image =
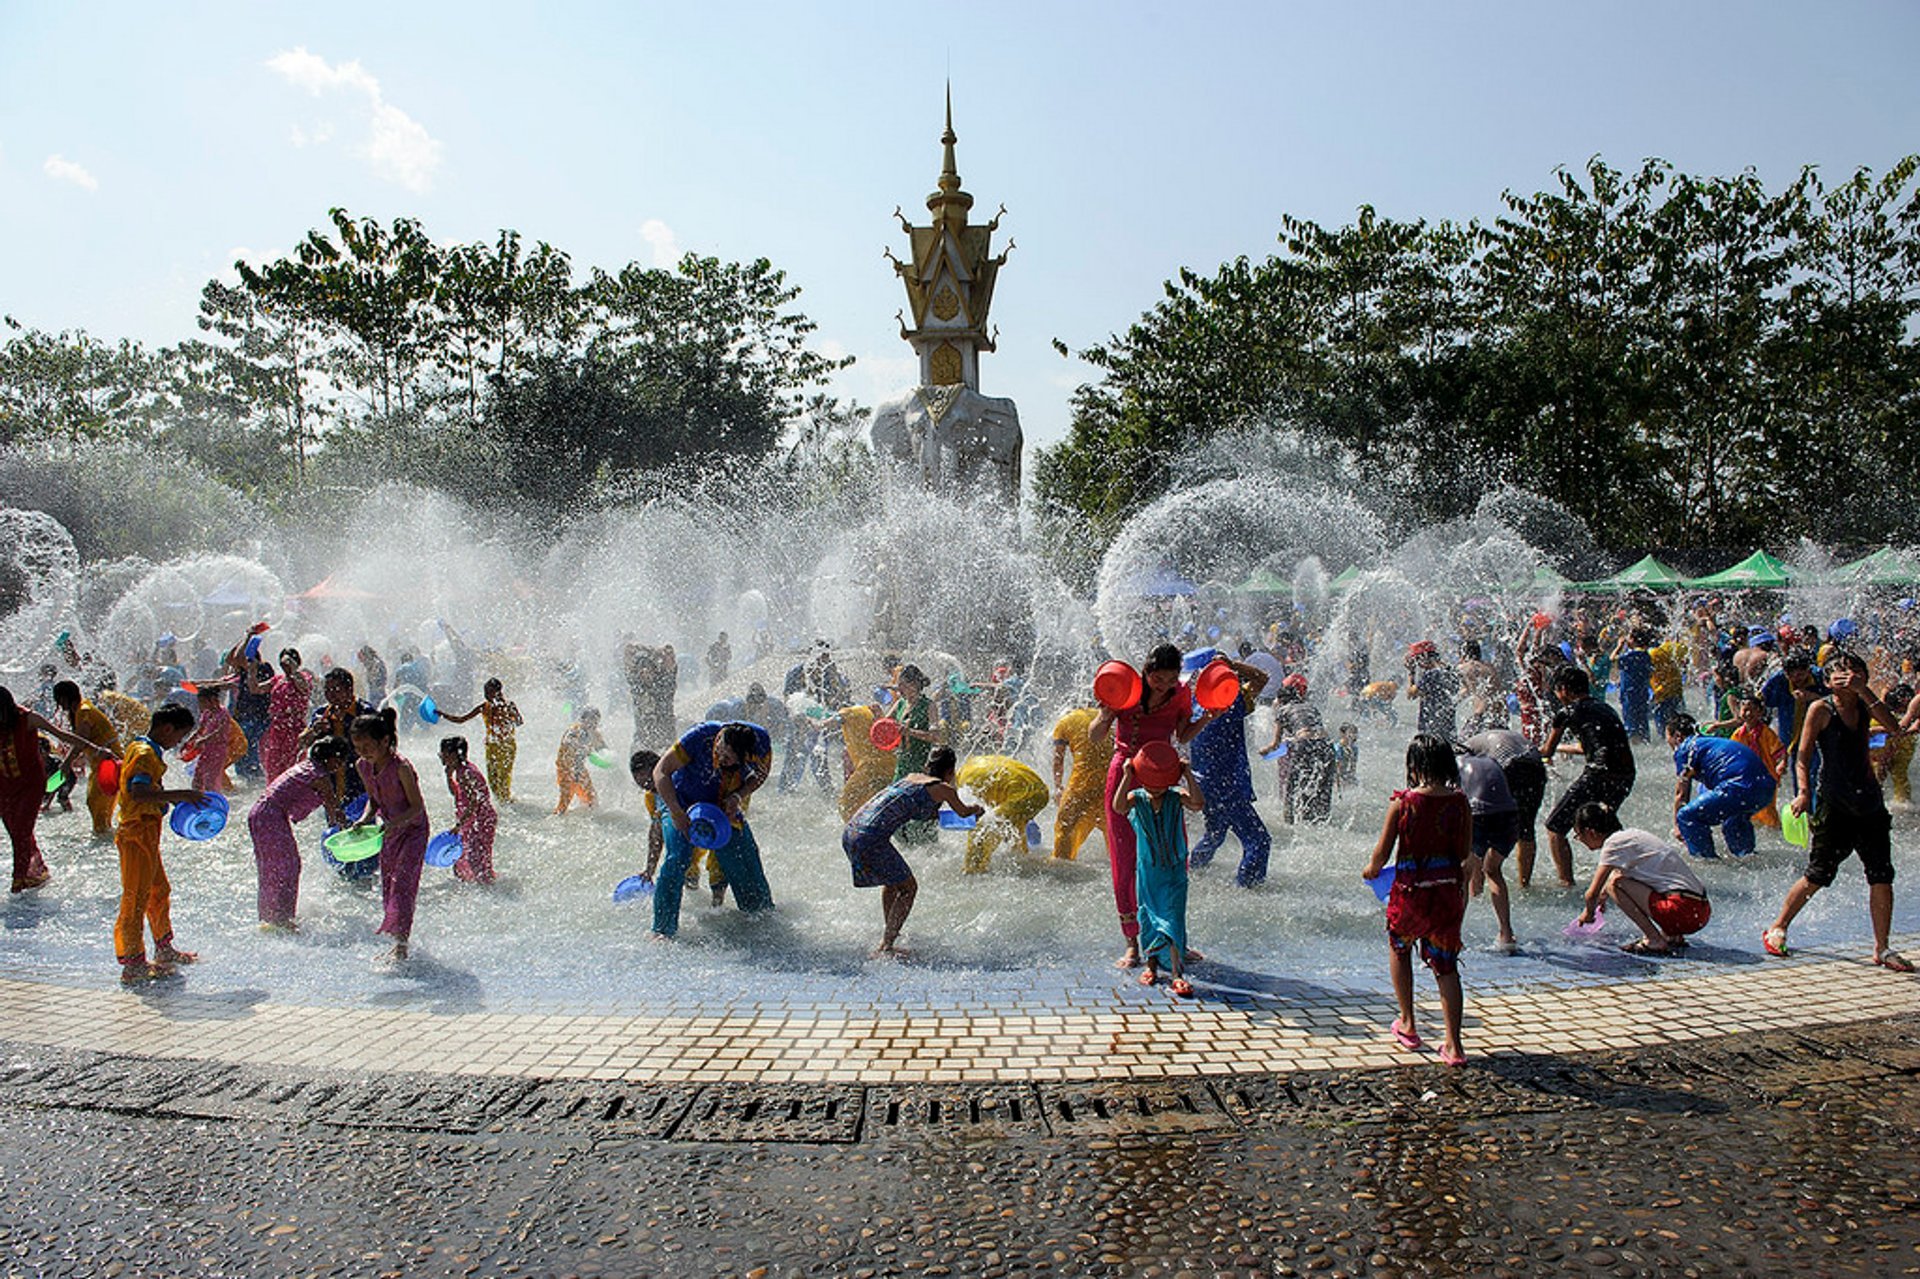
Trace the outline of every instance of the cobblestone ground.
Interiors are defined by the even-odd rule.
[[[1920,1194],[1913,1179],[1920,1124],[1920,1016],[1602,1055],[1494,1057],[1457,1072],[1431,1067],[1125,1084],[1010,1084],[963,1088],[625,1084],[315,1074],[0,1046],[0,1266],[10,1275],[1325,1275],[1891,1275],[1920,1272]]]

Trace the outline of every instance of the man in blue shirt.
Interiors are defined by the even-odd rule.
[[[1715,858],[1712,826],[1721,825],[1729,852],[1737,858],[1752,854],[1756,843],[1751,815],[1774,802],[1775,780],[1761,757],[1743,742],[1701,734],[1693,717],[1682,712],[1671,717],[1666,728],[1667,743],[1673,749],[1677,780],[1674,804],[1674,825],[1691,856]]]
[[[1188,857],[1191,868],[1208,865],[1230,831],[1239,838],[1244,853],[1236,878],[1241,887],[1251,887],[1265,880],[1271,847],[1271,837],[1255,809],[1245,733],[1246,717],[1267,681],[1267,673],[1254,665],[1233,661],[1211,649],[1200,665],[1222,662],[1231,667],[1240,680],[1240,694],[1231,705],[1197,733],[1190,746],[1191,765],[1204,797],[1204,831]]]
[[[727,811],[734,829],[724,846],[710,850],[722,869],[740,911],[753,912],[770,909],[774,904],[746,812],[750,796],[769,778],[773,747],[767,730],[755,723],[706,721],[690,730],[654,765],[654,780],[659,802],[665,811],[662,827],[666,856],[654,883],[654,933],[664,939],[677,934],[682,893],[694,850],[689,838],[688,808],[697,803],[716,804]]]

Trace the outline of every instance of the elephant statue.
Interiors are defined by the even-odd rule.
[[[1010,502],[1017,502],[1020,491],[1023,437],[1016,406],[1010,398],[984,397],[969,387],[957,386],[924,386],[875,410],[870,436],[876,452],[883,457],[917,469],[925,488],[943,491],[987,490]]]

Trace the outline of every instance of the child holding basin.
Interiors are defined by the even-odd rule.
[[[305,759],[270,782],[249,810],[247,822],[256,860],[258,882],[257,905],[261,928],[294,932],[302,861],[292,826],[324,806],[331,826],[344,827],[349,822],[342,809],[347,793],[347,775],[355,756],[346,738],[328,737],[314,743]]]
[[[949,747],[937,747],[928,754],[926,771],[910,773],[881,790],[854,814],[843,831],[842,844],[856,888],[882,886],[883,937],[873,957],[905,955],[897,946],[898,936],[917,896],[917,882],[910,867],[893,843],[893,837],[912,822],[933,820],[943,804],[964,817],[980,817],[986,809],[962,801],[955,784],[955,754]]]
[[[162,819],[171,803],[201,803],[204,793],[193,789],[165,789],[160,785],[166,769],[162,753],[180,743],[194,729],[194,715],[185,707],[169,702],[154,711],[147,735],[135,738],[122,760],[115,841],[120,861],[121,894],[114,932],[122,982],[131,985],[168,975],[173,966],[195,962],[198,955],[175,948],[170,913],[170,886],[160,855]],[[146,959],[145,932],[150,928],[156,945],[152,964]]]
[[[485,732],[486,780],[491,793],[507,804],[512,802],[512,772],[517,754],[517,728],[524,722],[516,704],[505,697],[502,682],[499,678],[488,678],[483,685],[483,701],[463,714],[443,713],[443,718],[454,723],[466,723],[476,715],[482,716]]]
[[[590,753],[605,749],[606,743],[599,731],[600,712],[593,708],[584,708],[579,714],[578,720],[564,734],[556,756],[556,773],[559,789],[559,799],[554,811],[556,815],[564,813],[575,799],[591,810],[598,801],[588,768]]]

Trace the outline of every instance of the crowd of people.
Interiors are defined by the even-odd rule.
[[[1674,612],[1650,597],[1511,617],[1462,607],[1442,635],[1346,637],[1344,652],[1299,625],[1188,649],[1160,642],[1137,668],[1108,657],[1089,688],[1062,707],[1040,752],[1051,782],[1026,757],[1044,720],[1041,694],[1006,661],[976,685],[954,670],[938,681],[904,655],[883,657],[884,681],[858,695],[824,639],[790,665],[778,697],[757,680],[686,726],[676,649],[624,641],[617,660],[633,716],[627,767],[650,819],[642,890],[651,894],[653,935],[675,938],[688,886],[755,913],[775,904],[749,814],[759,791],[833,794],[852,886],[882,889],[879,955],[896,955],[920,887],[907,857],[943,824],[966,829],[965,873],[1045,843],[1038,819],[1053,806],[1051,858],[1071,861],[1097,832],[1105,844],[1125,970],[1192,997],[1187,878],[1237,839],[1236,883],[1251,889],[1266,878],[1274,841],[1257,804],[1249,719],[1265,705],[1274,727],[1258,758],[1271,765],[1278,821],[1308,829],[1332,821],[1337,792],[1359,783],[1360,723],[1415,715],[1403,786],[1388,795],[1380,837],[1360,873],[1384,898],[1398,1042],[1416,1048],[1413,953],[1438,983],[1444,1022],[1440,1058],[1462,1060],[1461,923],[1471,899],[1487,897],[1502,953],[1518,952],[1511,901],[1532,883],[1539,824],[1560,886],[1575,886],[1574,841],[1597,855],[1575,926],[1590,926],[1608,905],[1639,932],[1626,949],[1647,955],[1680,951],[1712,918],[1706,887],[1690,861],[1756,851],[1755,823],[1807,827],[1805,868],[1759,943],[1784,956],[1793,918],[1857,854],[1867,882],[1875,964],[1913,971],[1890,943],[1894,876],[1885,781],[1903,804],[1919,711],[1908,632],[1884,615],[1803,628],[1708,600]],[[386,963],[406,961],[430,830],[421,777],[401,749],[402,731],[482,720],[484,768],[471,762],[465,737],[444,735],[438,749],[459,843],[454,875],[479,887],[493,883],[497,804],[512,802],[522,714],[502,678],[452,632],[441,663],[403,649],[393,675],[370,644],[317,680],[296,648],[261,653],[263,624],[222,654],[199,654],[192,677],[165,635],[133,678],[150,696],[122,694],[112,673],[63,632],[30,702],[0,688],[0,807],[14,852],[13,892],[40,891],[50,880],[34,824],[86,779],[85,807],[96,837],[117,844],[123,891],[113,944],[126,983],[155,981],[196,957],[175,944],[161,843],[166,811],[232,791],[235,770],[257,789],[247,812],[263,927],[296,929],[302,861],[293,826],[320,810],[343,832],[379,831],[378,857],[334,864],[343,874],[378,872]],[[555,752],[556,814],[599,803],[593,771],[610,765],[606,728],[577,670],[558,677],[567,722]],[[1634,746],[1658,733],[1673,756],[1672,837],[1623,825],[1620,811],[1641,780]],[[725,683],[732,654],[723,633],[705,650],[709,688]],[[1569,755],[1581,765],[1549,803],[1551,761]],[[1374,678],[1377,655],[1403,652],[1398,678]],[[189,786],[168,784],[169,754],[192,767]],[[1329,732],[1329,709],[1343,701],[1347,717]]]

